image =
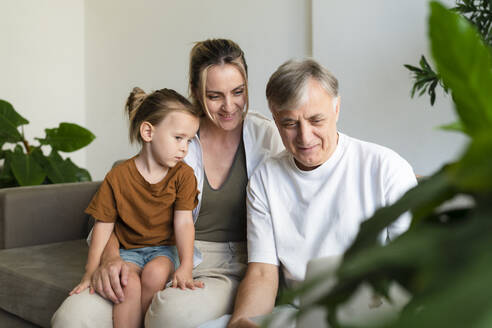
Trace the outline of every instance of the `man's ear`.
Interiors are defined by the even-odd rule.
[[[336,122],[338,122],[340,111],[340,96],[336,96],[338,97],[334,97],[333,102],[333,107],[336,117]]]
[[[154,128],[151,123],[150,123],[146,121],[140,124],[140,135],[142,139],[144,142],[148,142],[152,141],[154,130]]]

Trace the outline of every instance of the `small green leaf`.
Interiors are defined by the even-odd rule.
[[[58,128],[49,129],[45,129],[46,135],[46,139],[38,139],[42,144],[51,145],[54,149],[59,150],[65,152],[72,152],[77,150],[86,146],[94,140],[95,136],[88,130],[76,124],[70,123],[60,123]]]
[[[436,96],[434,89],[429,89],[430,98],[430,102],[431,106],[433,106],[435,102]]]
[[[44,180],[46,176],[45,172],[42,168],[35,160],[33,156],[22,153],[22,148],[19,148],[17,146],[13,153],[9,154],[11,169],[18,183],[22,186],[33,185],[37,185],[41,184]]]
[[[413,72],[418,73],[422,72],[423,71],[419,68],[411,65],[405,64],[404,63],[404,67]]]
[[[450,131],[456,131],[464,133],[466,133],[464,129],[464,127],[460,120],[456,122],[440,126],[438,128],[443,130]]]
[[[425,57],[425,56],[422,55],[419,63],[421,67],[424,71],[428,71],[430,68],[430,67]]]
[[[17,127],[29,123],[28,121],[16,112],[12,105],[8,102],[0,99],[0,140],[13,143],[18,142],[23,140],[21,133],[18,131]]]

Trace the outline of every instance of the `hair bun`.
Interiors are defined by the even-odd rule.
[[[127,100],[125,108],[128,113],[130,121],[132,121],[136,114],[140,106],[144,101],[147,95],[142,89],[138,87],[134,87]]]

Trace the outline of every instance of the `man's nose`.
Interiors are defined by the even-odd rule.
[[[310,144],[311,137],[312,135],[312,131],[311,127],[308,123],[304,121],[300,121],[298,125],[298,131],[297,136],[298,142],[300,145],[307,146]]]

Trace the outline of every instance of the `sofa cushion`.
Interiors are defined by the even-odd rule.
[[[40,326],[34,324],[24,320],[12,314],[1,309],[0,310],[0,327],[17,328],[39,328]]]
[[[89,217],[84,211],[101,183],[102,182],[83,182],[7,188],[0,189],[0,248],[12,248],[45,244],[85,238],[90,227],[88,227]]]
[[[68,293],[81,279],[87,257],[88,248],[84,239],[72,241],[10,249],[0,251],[0,308],[13,314],[43,327],[50,327],[50,320],[52,315],[68,295]],[[57,227],[61,230],[65,227]]]

